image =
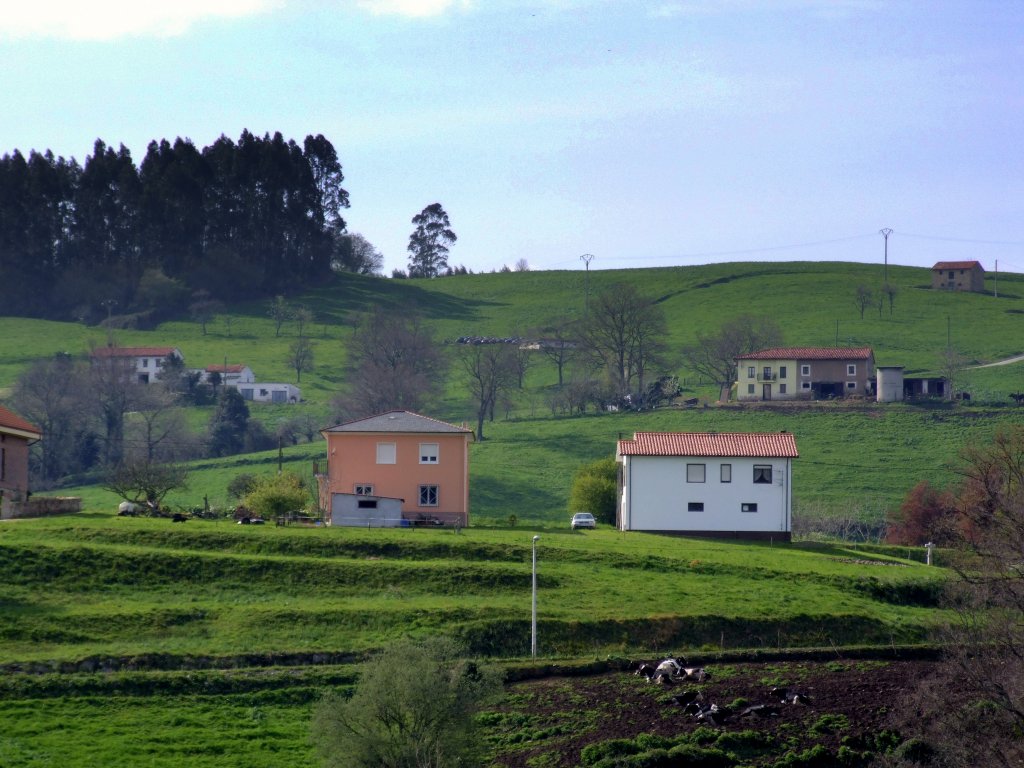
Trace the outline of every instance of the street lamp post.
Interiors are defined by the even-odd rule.
[[[532,613],[531,636],[531,654],[533,659],[536,659],[537,651],[537,543],[539,539],[539,535],[534,535],[532,541],[533,541],[532,558]]]

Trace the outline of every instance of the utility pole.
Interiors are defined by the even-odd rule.
[[[994,294],[994,298],[998,299],[998,260],[995,260]]]
[[[536,660],[537,650],[537,543],[540,537],[539,535],[535,535],[532,540],[533,544],[532,553],[532,610],[531,633],[531,657]]]
[[[580,259],[584,262],[586,267],[585,286],[585,321],[588,320],[589,314],[589,265],[594,258],[594,255],[588,253],[580,256]]]
[[[888,239],[893,231],[891,228],[882,228],[879,233],[883,235],[885,243],[884,248],[885,248],[884,255],[884,283],[888,286],[887,265],[887,251]]]

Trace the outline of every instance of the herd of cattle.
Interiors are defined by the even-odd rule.
[[[748,717],[763,718],[779,716],[781,707],[788,705],[811,706],[811,699],[806,694],[783,687],[771,687],[767,693],[772,702],[749,705],[740,710],[706,701],[703,692],[699,688],[691,687],[671,697],[671,701],[682,708],[684,713],[703,723],[719,726],[731,719]],[[639,661],[633,674],[645,677],[652,683],[665,687],[672,687],[682,683],[705,683],[711,676],[704,667],[687,667],[684,660],[669,657],[659,663]]]

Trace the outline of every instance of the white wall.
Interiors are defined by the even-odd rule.
[[[788,532],[790,528],[791,496],[789,490],[791,459],[707,458],[625,456],[624,460],[623,489],[620,512],[620,527],[624,530],[642,530]],[[772,465],[772,484],[753,483],[754,465]],[[687,464],[705,464],[705,483],[687,483]],[[732,482],[720,482],[720,466],[731,463]],[[699,512],[688,511],[688,502],[704,503],[704,510]],[[757,503],[757,512],[742,512],[743,503]]]

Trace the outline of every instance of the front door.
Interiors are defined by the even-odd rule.
[[[766,401],[770,401],[772,399],[771,394],[771,383],[763,383],[763,389],[762,400]]]

